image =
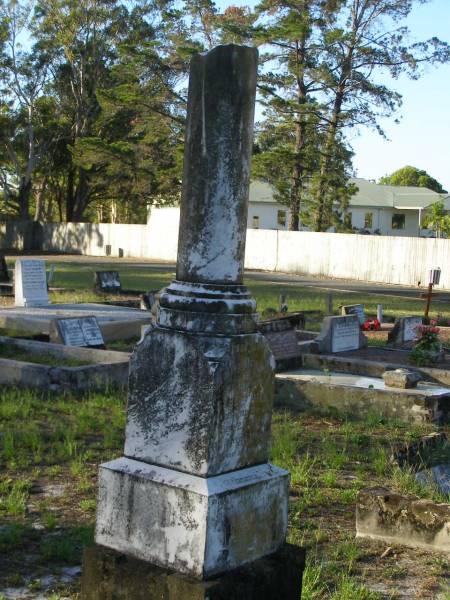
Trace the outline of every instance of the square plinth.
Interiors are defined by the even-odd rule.
[[[172,569],[199,579],[206,579],[277,551],[284,542],[287,525],[289,473],[268,463],[209,478],[195,476],[125,458],[121,458],[101,465],[99,475],[99,498],[97,514],[96,543],[163,567]]]

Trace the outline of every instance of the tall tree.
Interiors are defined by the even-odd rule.
[[[425,170],[421,170],[415,167],[410,166],[406,166],[397,170],[390,175],[380,178],[379,183],[385,185],[407,186],[422,187],[432,190],[438,193],[446,193],[446,191],[439,182],[428,174]]]
[[[45,107],[40,98],[47,81],[48,69],[44,58],[29,48],[23,48],[21,39],[26,35],[29,25],[31,7],[29,3],[13,0],[9,0],[1,4],[0,13],[1,28],[3,36],[0,59],[0,102],[2,110],[0,116],[0,177],[4,195],[4,201],[9,209],[14,211],[22,220],[30,219],[30,199],[34,173],[52,141],[49,137],[39,109],[40,104],[45,115]]]
[[[448,44],[435,38],[422,42],[408,43],[409,30],[400,24],[410,13],[415,0],[346,0],[341,9],[339,21],[334,29],[326,32],[326,68],[323,73],[326,94],[330,99],[330,110],[327,116],[327,136],[322,155],[319,180],[315,193],[316,214],[315,219],[315,230],[322,231],[327,228],[332,210],[332,194],[327,193],[330,187],[330,171],[337,134],[345,128],[361,125],[375,127],[382,133],[378,120],[380,116],[390,116],[400,104],[401,98],[399,94],[376,81],[377,72],[384,71],[396,78],[402,73],[414,78],[420,77],[420,65],[447,62],[450,56]],[[416,0],[422,4],[428,0]]]
[[[255,39],[268,49],[261,57],[263,66],[260,89],[264,103],[270,110],[270,121],[274,122],[274,114],[278,115],[282,130],[289,121],[293,128],[293,141],[291,139],[289,199],[285,188],[283,194],[285,202],[290,207],[290,218],[289,229],[298,230],[302,196],[308,190],[312,176],[309,144],[316,142],[323,125],[320,116],[323,109],[317,97],[323,89],[322,66],[324,47],[324,38],[323,31],[332,26],[336,19],[341,2],[337,0],[264,0],[255,8],[262,22],[255,32]]]

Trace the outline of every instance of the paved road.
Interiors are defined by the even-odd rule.
[[[259,271],[245,271],[245,277],[249,280],[259,281],[275,285],[314,287],[331,291],[350,292],[361,294],[372,294],[413,298],[419,298],[421,293],[426,292],[426,285],[411,287],[335,279],[290,274]],[[175,271],[175,264],[171,262],[153,261],[142,259],[121,259],[113,257],[96,257],[76,255],[33,255],[34,258],[45,258],[49,262],[66,262],[99,265],[113,264],[117,266],[148,270],[155,272]],[[450,291],[439,292],[437,287],[438,297],[434,298],[432,302],[450,302]],[[7,256],[12,260],[21,256]]]

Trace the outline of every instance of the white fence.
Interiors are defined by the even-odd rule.
[[[441,288],[450,289],[450,240],[409,237],[392,237],[364,235],[281,231],[248,229],[245,264],[246,268],[384,283],[416,286],[417,282],[427,283],[427,272],[432,267],[442,267]],[[81,223],[55,223],[41,225],[39,233],[33,232],[33,248],[37,250],[85,254],[93,256],[106,256],[106,246],[111,246],[111,256],[118,256],[120,248],[124,257],[171,261],[176,261],[179,215],[177,208],[153,209],[148,225],[91,224]],[[0,225],[0,238],[3,237],[2,247],[12,246],[11,241],[14,237],[18,240],[17,248],[22,249],[26,227],[22,223]]]

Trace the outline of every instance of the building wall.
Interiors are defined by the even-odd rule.
[[[352,214],[352,226],[358,229],[365,229],[365,217],[367,213],[372,213],[372,228],[369,229],[373,232],[378,229],[382,235],[397,236],[418,236],[418,228],[419,210],[398,210],[390,208],[353,207],[349,207],[347,212]],[[392,229],[392,218],[394,214],[401,214],[405,215],[405,229]]]
[[[249,207],[247,225],[248,228],[263,229],[271,229],[286,230],[288,226],[289,214],[288,208],[278,203],[260,202],[250,202]],[[285,220],[284,225],[278,222],[278,213],[285,212]],[[258,226],[256,226],[255,217],[258,217]]]

